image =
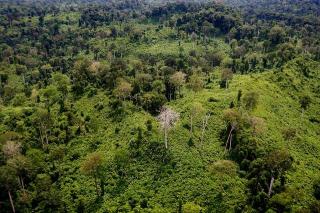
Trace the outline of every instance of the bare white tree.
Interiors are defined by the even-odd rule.
[[[242,118],[241,119],[241,114],[237,111],[233,109],[227,109],[229,110],[225,110],[224,115],[225,120],[226,120],[228,125],[227,129],[229,129],[228,137],[226,143],[225,147],[225,151],[227,151],[229,145],[229,149],[230,151],[232,147],[233,133],[235,131],[236,131]]]
[[[201,140],[201,144],[203,143],[204,139],[205,131],[208,125],[208,121],[211,115],[210,113],[207,113],[204,117],[202,121],[202,127]]]
[[[160,123],[162,131],[164,132],[164,137],[165,147],[167,150],[168,146],[168,134],[169,130],[173,127],[175,123],[179,118],[179,113],[178,113],[167,107],[163,107],[158,117],[157,117]]]

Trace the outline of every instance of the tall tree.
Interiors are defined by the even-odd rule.
[[[9,166],[5,165],[4,166],[0,166],[0,182],[2,187],[0,188],[4,187],[4,188],[7,192],[8,196],[12,211],[14,213],[16,212],[14,202],[13,195],[12,193],[15,189],[16,184],[17,186],[17,178],[16,178],[14,169]]]
[[[184,84],[186,80],[186,74],[180,71],[175,73],[170,77],[170,82],[174,87],[178,89],[178,92],[180,96],[181,94],[181,88]]]
[[[12,168],[13,168],[18,178],[20,186],[24,193],[25,193],[25,179],[28,175],[28,173],[31,169],[32,167],[30,159],[25,156],[20,154],[12,158],[11,158],[7,161],[7,165]]]
[[[229,82],[233,77],[233,73],[231,69],[225,68],[227,69],[223,69],[221,73],[221,86],[225,86],[223,87],[227,88],[229,87]]]
[[[20,154],[21,150],[21,147],[20,143],[13,141],[10,140],[6,142],[2,147],[2,152],[4,153],[5,157],[9,159],[10,158],[12,158]]]
[[[130,97],[130,95],[133,90],[133,89],[130,83],[123,79],[118,79],[118,82],[116,88],[114,90],[114,94],[119,98],[123,100],[124,100],[129,97]]]
[[[227,124],[227,134],[228,134],[226,143],[225,144],[225,150],[227,150],[229,145],[229,149],[233,148],[232,147],[233,135],[236,130],[239,129],[240,126],[242,122],[242,118],[241,113],[236,110],[232,109],[228,109],[224,111],[224,118]]]
[[[293,159],[292,158],[286,150],[278,150],[271,152],[266,158],[265,160],[266,166],[269,170],[271,175],[269,187],[268,191],[268,195],[270,196],[272,192],[273,185],[276,178],[281,177],[287,170],[291,168]]]
[[[103,158],[101,153],[95,152],[90,154],[86,157],[86,159],[82,162],[81,166],[81,170],[84,174],[88,175],[93,176],[94,179],[97,196],[103,195],[104,191],[104,183],[101,182],[101,172],[103,164]],[[98,179],[100,179],[100,186],[101,194],[99,191]]]
[[[179,118],[179,114],[171,109],[167,107],[163,107],[158,117],[158,119],[160,123],[162,129],[164,133],[164,139],[165,147],[167,150],[168,146],[168,134],[169,130],[173,127],[175,123]]]
[[[58,72],[52,74],[52,83],[56,86],[57,90],[61,93],[63,100],[65,100],[68,94],[70,85],[70,80],[68,76]]]
[[[211,115],[212,114],[209,113],[205,114],[205,115],[202,120],[202,129],[200,142],[203,143],[204,141],[204,139],[205,131],[208,125],[208,121]]]
[[[277,44],[283,41],[285,36],[286,36],[285,30],[280,26],[278,25],[275,26],[270,29],[269,35],[268,33],[269,38],[272,42],[273,44]]]
[[[204,85],[202,77],[198,74],[194,74],[190,76],[189,81],[189,86],[194,92],[198,92],[202,90],[203,89],[203,85]]]
[[[49,112],[45,109],[41,108],[37,108],[37,109],[33,115],[32,114],[32,119],[33,121],[36,125],[39,132],[40,139],[43,148],[46,148],[49,143],[50,128],[52,124],[52,120]]]

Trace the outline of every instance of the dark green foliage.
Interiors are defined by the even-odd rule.
[[[152,121],[151,120],[147,120],[146,125],[148,132],[151,132],[152,130]]]
[[[237,98],[237,102],[239,106],[241,100],[242,94],[242,90],[238,90]]]
[[[249,126],[252,125],[246,116],[233,109],[230,109],[225,111],[225,120],[229,123],[229,127],[224,135],[227,134],[228,140],[227,139],[226,149],[229,142],[230,157],[238,163],[241,170],[245,172],[244,174],[248,180],[248,188],[250,192],[248,199],[249,203],[256,209],[259,211],[266,211],[268,206],[270,197],[275,193],[282,192],[285,188],[285,173],[292,167],[293,159],[286,150],[277,150],[267,153],[263,152],[259,147],[257,142],[253,135],[248,131],[251,127]],[[281,183],[279,186],[273,186],[273,181],[279,179]],[[279,206],[275,209],[280,210]]]
[[[316,181],[314,184],[313,189],[314,187],[314,195],[317,200],[320,200],[320,181]]]
[[[166,97],[165,99],[164,95],[159,94],[155,93],[147,93],[142,96],[141,104],[144,109],[154,115],[155,115],[159,112],[161,108],[164,104],[166,101]]]
[[[55,186],[52,186],[52,181],[50,177],[46,174],[38,174],[35,180],[34,189],[36,191],[37,195],[33,201],[39,203],[39,211],[53,212],[53,209],[57,210],[62,211],[63,207],[61,199],[61,195],[59,191]]]
[[[228,88],[229,81],[232,79],[233,75],[233,73],[231,69],[224,69],[221,74],[221,78],[220,85],[221,88]]]
[[[314,202],[309,206],[311,207],[309,207],[311,212],[313,213],[317,213],[320,212],[320,202],[318,201]]]
[[[219,100],[213,97],[210,97],[208,100],[208,102],[219,102]]]
[[[305,110],[308,108],[311,102],[311,98],[308,96],[303,96],[302,98],[301,96],[300,102],[301,108]]]
[[[109,102],[110,112],[109,111],[110,117],[114,118],[116,120],[121,120],[124,115],[125,111],[123,101],[122,101],[118,99],[114,99]]]
[[[190,147],[195,145],[194,144],[194,143],[192,138],[189,138],[188,143],[188,144]]]

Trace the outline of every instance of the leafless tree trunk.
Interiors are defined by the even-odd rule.
[[[22,80],[24,84],[26,83],[25,78],[25,74],[23,72],[22,76]]]
[[[8,190],[8,194],[10,202],[12,208],[12,212],[15,213],[15,209],[13,201],[10,190]]]
[[[45,130],[45,137],[47,146],[49,143],[48,138],[48,134],[46,132]]]
[[[40,137],[42,141],[43,146],[44,148],[44,140],[47,145],[49,144],[47,130],[46,124],[45,126],[43,123],[40,123]]]
[[[168,146],[168,139],[167,128],[164,128],[164,135],[165,147],[167,150]]]
[[[163,108],[160,113],[158,117],[159,122],[160,120],[161,127],[164,132],[164,137],[165,147],[167,150],[168,146],[168,132],[169,130],[174,124],[178,119],[179,118],[179,114],[176,112],[168,108]]]
[[[229,151],[230,151],[232,147],[232,143],[233,135],[231,133],[230,140],[229,145],[230,143],[229,147]]]
[[[18,180],[23,191],[25,190],[25,187],[23,179],[20,175],[18,178]]]
[[[210,117],[210,114],[209,114],[205,115],[205,116],[202,122],[202,129],[201,138],[201,142],[202,144],[204,140],[204,136],[206,128],[208,124],[208,121]]]
[[[190,134],[192,137],[193,127],[193,117],[191,114],[190,119]]]
[[[269,188],[268,194],[269,198],[272,192],[272,189],[275,178],[274,180],[274,176],[272,176],[271,179],[269,187]]]
[[[232,142],[230,142],[232,139],[232,133],[234,130],[235,129],[234,126],[231,126],[231,128],[227,139],[225,147],[225,151],[226,151],[229,144],[230,143]]]
[[[39,130],[40,136],[41,141],[43,149],[45,148],[44,139],[41,127]]]
[[[99,196],[99,192],[97,180],[96,174],[94,174],[94,179],[96,190],[97,196]]]

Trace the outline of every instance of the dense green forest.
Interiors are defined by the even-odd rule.
[[[0,212],[176,212],[180,213],[229,212],[287,212],[320,213],[320,2],[316,0],[230,0],[205,1],[118,0],[4,0],[0,2]]]

